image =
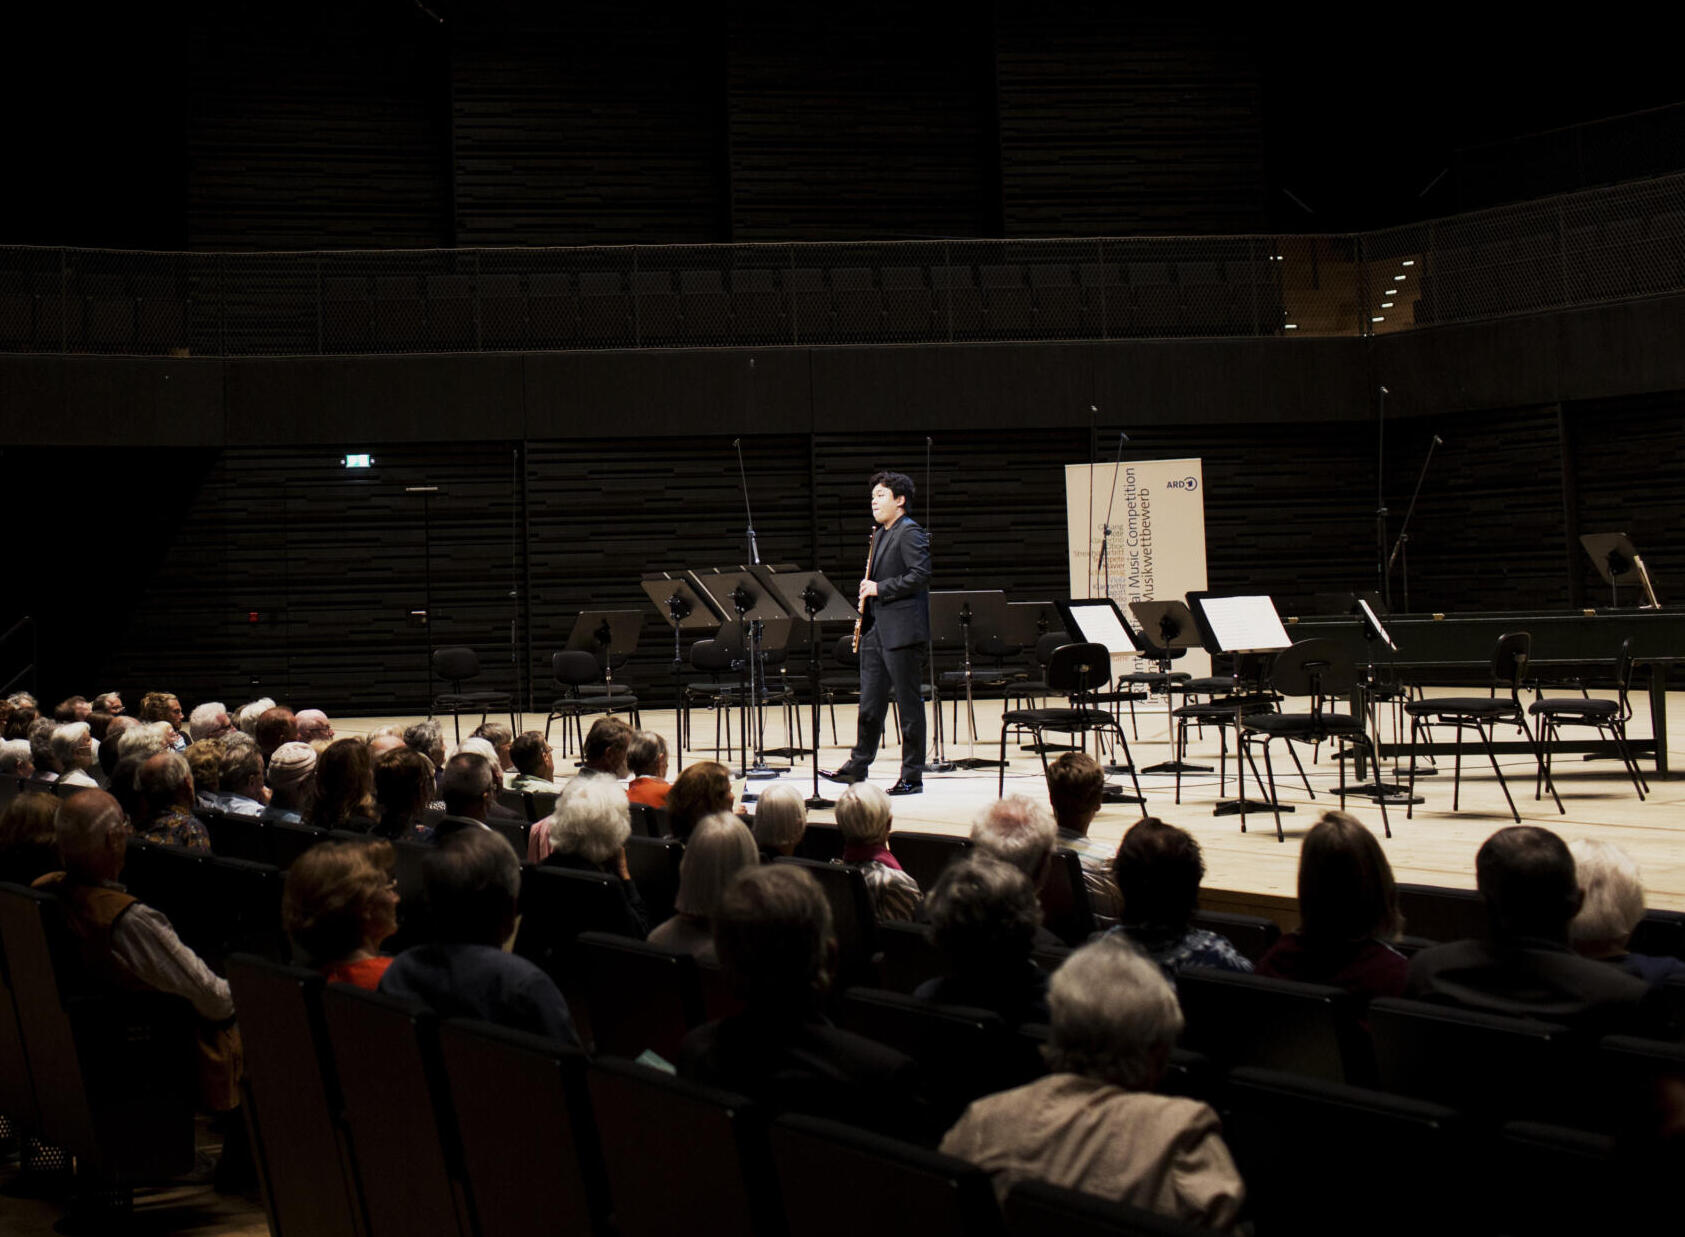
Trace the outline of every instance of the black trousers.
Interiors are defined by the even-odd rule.
[[[922,698],[921,645],[889,650],[882,647],[876,626],[863,635],[859,652],[860,692],[857,740],[846,767],[864,777],[878,750],[893,684],[900,719],[902,743],[900,779],[912,783],[922,782],[926,745],[926,716]]]

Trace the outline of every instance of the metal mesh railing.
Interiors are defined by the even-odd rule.
[[[1685,290],[1685,174],[1361,234],[485,249],[173,253],[22,247],[0,248],[0,352],[229,356],[1153,338],[1366,335]]]

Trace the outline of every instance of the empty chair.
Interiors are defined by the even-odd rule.
[[[1000,1232],[999,1214],[988,1174],[976,1166],[929,1149],[831,1121],[800,1115],[785,1115],[772,1124],[771,1147],[789,1233],[817,1237],[856,1237],[867,1233],[904,1231],[914,1216],[920,1237],[982,1237]]]
[[[513,950],[556,976],[562,975],[572,941],[583,931],[600,931],[639,938],[643,935],[628,918],[627,905],[618,880],[610,874],[540,866],[525,868],[521,885],[521,923]]]
[[[1488,929],[1489,916],[1485,900],[1474,890],[1401,883],[1397,887],[1399,909],[1410,935],[1438,943],[1485,936]]]
[[[687,1033],[705,1020],[702,991],[695,956],[649,943],[597,932],[585,932],[575,942],[576,970],[590,1015],[590,1024],[596,1053],[633,1059],[650,1050],[672,1063],[678,1059],[679,1044]]]
[[[788,301],[790,322],[790,342],[795,343],[823,341],[828,338],[832,330],[834,316],[824,271],[813,268],[791,268],[783,272],[783,286]]]
[[[790,337],[789,312],[784,292],[779,288],[777,271],[769,268],[740,268],[729,271],[729,318],[736,343],[759,343],[788,342]]]
[[[916,266],[885,266],[880,272],[882,292],[882,330],[887,339],[918,340],[932,338],[933,299],[924,268]],[[833,275],[833,286],[843,288],[837,281],[840,276],[848,287],[838,293],[840,318],[843,306],[853,304],[852,297],[867,295],[863,290],[857,293],[852,287],[852,274],[837,270]],[[943,325],[937,329],[938,338],[947,336]],[[870,286],[863,282],[862,289]]]
[[[581,718],[586,715],[628,713],[634,728],[641,723],[638,695],[624,687],[606,682],[603,667],[595,654],[586,650],[563,650],[552,655],[552,674],[563,693],[553,700],[543,733],[548,741],[552,723],[559,718],[571,720],[573,735],[579,746],[583,749],[584,734]],[[568,726],[564,726],[564,752],[570,750],[567,741]]]
[[[783,1231],[763,1112],[739,1095],[704,1087],[628,1062],[604,1059],[593,1062],[588,1071],[588,1088],[599,1128],[618,1232],[624,1237],[665,1237],[704,1225],[709,1231],[757,1237],[776,1237]]]
[[[1092,707],[1087,698],[1108,684],[1110,677],[1110,656],[1104,644],[1074,643],[1058,647],[1049,659],[1046,681],[1052,693],[1069,696],[1069,706],[1037,709],[1010,709],[1003,712],[1000,745],[1000,769],[997,793],[1004,793],[1007,735],[1014,731],[1028,732],[1037,746],[1043,743],[1046,732],[1084,736],[1092,731],[1113,735],[1121,748],[1135,788],[1134,802],[1145,803],[1129,752],[1128,741],[1119,722],[1110,712]],[[1045,749],[1041,754],[1044,778],[1048,773]]]
[[[1044,927],[1069,945],[1080,945],[1096,931],[1098,926],[1083,875],[1081,857],[1074,851],[1061,847],[1052,854],[1047,873],[1038,891],[1044,915]]]
[[[835,316],[834,327],[838,340],[846,342],[868,342],[881,336],[884,329],[884,311],[882,298],[874,281],[873,271],[868,267],[834,268],[829,274]],[[916,294],[909,288],[893,293],[898,303],[904,303],[906,297]],[[928,313],[928,292],[924,292],[926,307]]]
[[[1025,338],[1030,336],[1036,325],[1032,292],[1026,280],[1025,268],[1018,265],[984,265],[979,268],[979,279],[986,301],[988,327],[991,335],[998,337]]]
[[[463,690],[463,683],[480,675],[481,667],[476,651],[466,646],[451,646],[433,650],[432,656],[433,673],[450,684],[450,690],[435,696],[429,712],[452,712],[456,741],[460,743],[460,712],[480,711],[482,724],[492,708],[509,710],[511,730],[518,731],[519,727],[513,711],[512,693],[495,690]]]
[[[1551,748],[1564,726],[1590,726],[1609,736],[1630,776],[1640,800],[1644,799],[1648,786],[1627,741],[1626,724],[1632,713],[1629,697],[1632,672],[1631,641],[1629,637],[1622,641],[1616,661],[1615,680],[1618,694],[1615,700],[1586,697],[1552,697],[1535,700],[1527,710],[1539,724],[1538,741],[1545,757],[1537,779],[1548,777],[1551,771]],[[1536,781],[1535,798],[1539,796],[1539,787]]]
[[[1027,268],[1033,303],[1034,323],[1037,334],[1055,338],[1098,333],[1099,314],[1097,308],[1090,318],[1084,290],[1077,282],[1071,266],[1064,263],[1034,263]]]
[[[1184,1043],[1222,1066],[1252,1065],[1339,1082],[1368,1080],[1372,1075],[1356,1023],[1356,1002],[1346,991],[1332,986],[1304,984],[1257,975],[1195,967],[1178,972],[1177,994],[1187,1021]]]
[[[975,338],[983,333],[987,324],[987,313],[982,293],[977,286],[972,268],[968,265],[932,266],[930,272],[931,284],[935,294],[938,331],[941,338]]]

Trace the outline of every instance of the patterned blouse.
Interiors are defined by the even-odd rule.
[[[145,841],[189,849],[209,851],[211,847],[207,830],[190,809],[177,805],[160,813],[147,822],[137,835]]]
[[[1191,967],[1203,967],[1249,973],[1254,969],[1252,963],[1238,952],[1227,938],[1205,929],[1191,928],[1180,931],[1149,925],[1131,924],[1112,928],[1106,935],[1121,935],[1131,941],[1157,963],[1174,987],[1176,972]]]

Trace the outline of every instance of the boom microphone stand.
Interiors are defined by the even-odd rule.
[[[1434,450],[1443,443],[1443,439],[1436,433],[1432,439],[1397,538],[1385,563],[1385,570],[1388,581],[1395,561],[1399,561],[1401,565],[1403,612],[1408,614],[1410,609],[1408,586],[1408,562],[1407,557],[1408,527],[1432,460]]]
[[[927,662],[934,719],[932,759],[922,767],[926,772],[937,773],[953,772],[957,766],[946,759],[939,681],[934,659],[934,631],[933,627],[927,640]],[[925,439],[925,504],[927,541],[931,540],[931,527],[933,512],[933,494],[931,488],[931,456],[932,438],[927,435]],[[904,702],[900,707],[910,707]],[[914,702],[922,707],[922,702]]]

